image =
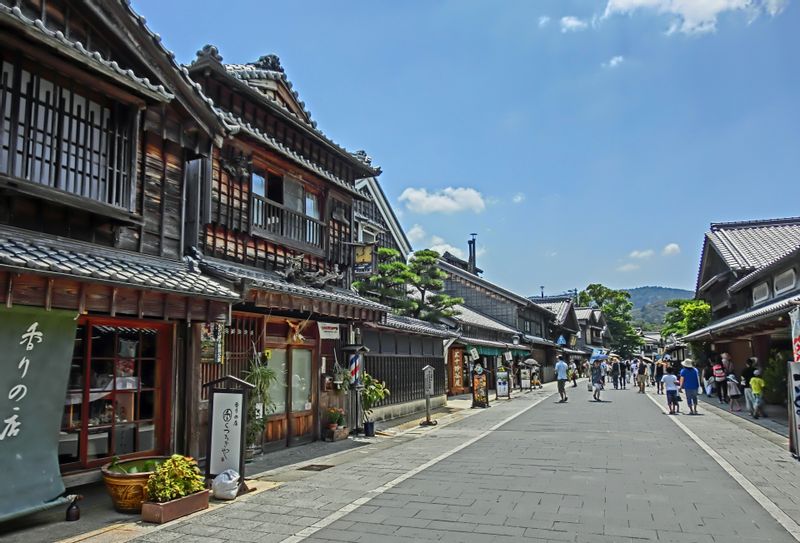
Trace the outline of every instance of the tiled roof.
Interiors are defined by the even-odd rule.
[[[540,337],[528,334],[525,334],[523,337],[525,341],[535,344],[551,346],[555,346],[555,342]]]
[[[270,148],[334,184],[350,194],[364,200],[366,197],[345,181],[324,169],[314,162],[297,153],[293,150],[285,146],[276,139],[238,117],[220,108],[215,108],[219,115],[224,119],[226,124],[230,129],[232,134],[242,132],[262,143],[266,144]]]
[[[104,59],[100,52],[88,50],[80,41],[69,40],[62,32],[49,29],[41,19],[31,19],[25,16],[17,5],[12,8],[0,3],[0,15],[13,24],[32,32],[36,32],[39,38],[60,50],[70,53],[102,73],[123,78],[135,88],[157,96],[164,101],[170,101],[175,97],[162,84],[152,84],[148,78],[138,76],[130,69],[121,68],[116,61]]]
[[[531,298],[535,302],[540,306],[550,311],[556,315],[556,323],[562,326],[566,320],[572,301],[569,299],[558,301],[545,301],[545,302]]]
[[[744,271],[753,270],[768,265],[800,247],[800,218],[787,218],[781,219],[758,221],[727,223],[716,223],[711,225],[711,231],[706,234],[707,239],[719,253],[730,268],[735,271]]]
[[[311,118],[310,114],[305,107],[305,103],[300,100],[297,92],[293,90],[291,82],[286,78],[278,58],[273,55],[264,56],[255,63],[237,64],[223,64],[221,55],[216,47],[212,45],[206,45],[198,54],[194,62],[190,65],[189,69],[200,69],[205,66],[215,67],[217,71],[228,75],[235,81],[239,82],[241,86],[255,93],[264,103],[268,104],[287,119],[315,135],[352,164],[374,176],[380,175],[381,170],[338,144],[317,128],[317,124]],[[282,81],[293,95],[303,111],[305,118],[300,118],[277,99],[269,96],[260,90],[253,82],[264,79]]]
[[[459,337],[458,333],[452,331],[441,325],[434,324],[410,317],[387,314],[385,323],[370,323],[369,325],[376,327],[382,327],[400,330],[410,332],[421,335],[425,335],[444,338],[454,338]]]
[[[103,248],[84,243],[4,227],[0,229],[0,268],[71,277],[87,281],[95,281],[141,289],[166,291],[184,295],[233,300],[240,299],[238,293],[212,278],[191,270],[185,261],[171,261],[124,251]]]
[[[350,290],[331,287],[323,289],[288,282],[276,274],[266,271],[253,269],[248,267],[222,261],[204,258],[199,265],[210,273],[224,277],[230,280],[246,279],[252,281],[253,286],[260,289],[294,295],[312,299],[329,301],[340,304],[353,306],[378,311],[389,312],[391,308],[365,298]]]
[[[291,92],[293,96],[305,115],[306,119],[300,119],[315,129],[317,125],[315,121],[311,120],[311,113],[307,110],[305,102],[302,101],[297,91],[293,89],[293,84],[288,79],[285,72],[274,69],[268,69],[255,63],[250,63],[246,64],[223,64],[226,71],[235,77],[246,82],[263,79],[282,82]]]
[[[589,321],[593,314],[594,308],[575,308],[576,315],[578,320],[584,320]]]
[[[712,324],[704,328],[686,335],[681,338],[684,342],[701,340],[709,338],[714,334],[734,329],[738,327],[747,325],[764,319],[773,318],[787,313],[794,308],[797,302],[800,302],[800,295],[794,295],[765,306],[723,319]]]
[[[521,345],[515,345],[512,343],[503,342],[473,338],[463,336],[457,339],[457,342],[466,345],[477,345],[493,347],[504,349],[511,349],[526,350],[525,346]]]
[[[800,260],[800,245],[796,249],[773,261],[769,264],[755,270],[744,277],[737,281],[728,288],[731,293],[738,292],[748,285],[752,283],[757,279],[765,276],[773,272],[779,271],[781,267],[786,266],[791,263]]]
[[[452,319],[458,322],[483,328],[504,332],[511,334],[518,334],[519,332],[513,328],[505,324],[483,314],[462,305],[458,305],[453,308],[460,313]]]

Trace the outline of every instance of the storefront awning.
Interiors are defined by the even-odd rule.
[[[683,342],[711,339],[713,335],[724,333],[735,333],[737,329],[750,325],[776,318],[786,314],[800,302],[800,296],[794,296],[748,311],[744,313],[723,319],[704,328],[691,333],[681,338]],[[786,325],[788,328],[789,324],[787,321]]]
[[[516,355],[523,356],[529,356],[530,350],[521,349],[520,346],[515,344],[476,338],[462,337],[456,341],[469,348],[473,347],[477,350],[479,354],[490,356],[498,356],[509,351]]]

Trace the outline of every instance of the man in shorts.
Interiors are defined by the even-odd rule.
[[[698,392],[700,388],[700,376],[698,370],[694,367],[692,359],[686,359],[681,363],[682,367],[680,371],[680,389],[684,391],[689,409],[691,415],[697,415],[697,402]]]
[[[568,379],[568,366],[561,355],[559,355],[555,367],[556,375],[558,386],[558,390],[561,397],[559,403],[563,403],[568,400],[565,389],[566,383]]]

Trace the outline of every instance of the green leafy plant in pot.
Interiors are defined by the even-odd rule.
[[[277,376],[274,370],[261,361],[260,357],[254,357],[250,364],[249,369],[244,372],[244,380],[254,386],[248,395],[246,437],[248,448],[248,456],[252,456],[253,452],[259,448],[266,424],[266,416],[276,408],[271,399],[270,389],[273,384],[277,382]],[[263,408],[259,414],[258,404],[262,404]]]
[[[149,477],[145,488],[146,500],[142,505],[142,519],[148,522],[163,523],[208,507],[208,496],[209,492],[205,487],[205,481],[195,460],[179,454],[174,454],[168,459],[162,462]]]
[[[374,426],[374,422],[371,418],[374,407],[390,395],[390,391],[386,386],[385,382],[380,381],[364,371],[363,378],[363,387],[361,391],[361,399],[364,418],[364,428],[365,436],[372,437],[375,435]]]

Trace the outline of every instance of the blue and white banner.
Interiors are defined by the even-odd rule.
[[[608,349],[594,348],[590,357],[590,361],[598,360],[602,360],[607,358]]]

